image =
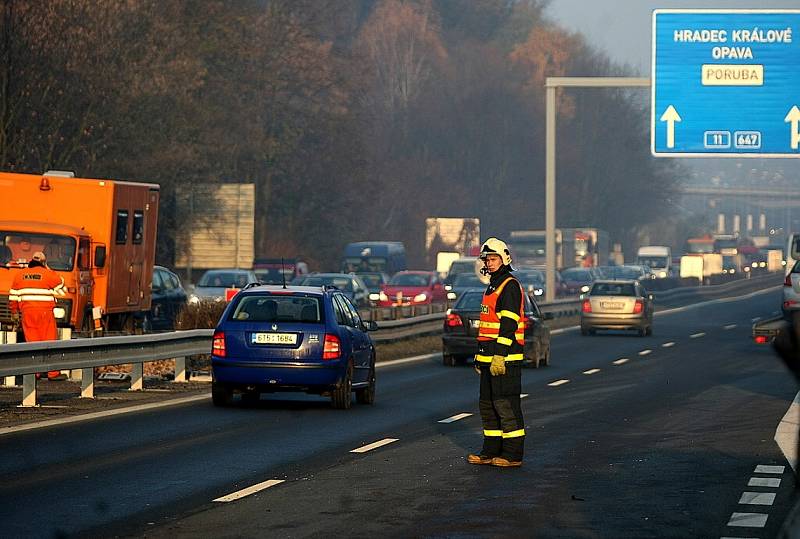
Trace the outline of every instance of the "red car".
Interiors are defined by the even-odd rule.
[[[446,293],[437,273],[433,271],[400,271],[393,276],[388,283],[382,286],[379,295],[378,306],[382,307],[420,305],[442,302],[446,301]]]

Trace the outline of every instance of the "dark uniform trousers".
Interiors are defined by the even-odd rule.
[[[522,414],[520,397],[521,389],[521,365],[515,361],[505,363],[506,371],[504,375],[492,376],[489,369],[489,365],[481,365],[479,407],[484,430],[484,439],[482,455],[494,457],[499,456],[514,461],[522,461],[524,449],[524,422]]]

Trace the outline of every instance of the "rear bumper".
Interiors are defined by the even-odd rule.
[[[645,328],[651,323],[649,319],[640,314],[593,314],[583,313],[581,316],[581,328],[608,329],[636,329]]]
[[[247,387],[258,387],[262,392],[277,391],[293,391],[322,392],[336,387],[344,378],[346,365],[343,360],[323,364],[319,363],[291,363],[257,362],[228,359],[212,358],[212,376],[214,381],[232,388]]]

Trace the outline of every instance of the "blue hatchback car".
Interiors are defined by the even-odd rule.
[[[297,391],[330,396],[334,408],[350,409],[353,391],[359,403],[372,404],[375,398],[375,371],[376,351],[368,332],[377,329],[375,321],[364,321],[348,297],[337,288],[325,287],[251,285],[238,293],[225,310],[214,332],[212,348],[212,399],[215,406],[226,406],[232,403],[234,393],[240,393],[244,402],[256,402],[262,392]]]

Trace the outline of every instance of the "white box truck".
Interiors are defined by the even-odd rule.
[[[668,278],[674,276],[674,271],[672,267],[672,257],[670,247],[664,246],[643,246],[638,249],[636,261],[637,264],[650,267],[656,278]]]

